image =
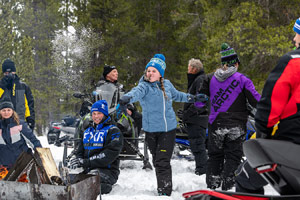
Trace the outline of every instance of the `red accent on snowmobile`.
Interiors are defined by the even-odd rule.
[[[251,196],[237,195],[232,195],[235,197],[241,200],[269,200],[269,198],[267,197],[257,197]]]
[[[53,128],[58,130],[62,128],[55,126],[53,126],[53,127]]]
[[[225,191],[219,191],[201,190],[197,190],[199,191],[188,192],[183,194],[183,197],[187,200],[197,200],[201,199],[210,200],[208,199],[214,200],[218,200],[222,199],[227,200],[296,200],[300,199],[300,195],[285,195],[281,196],[273,195],[264,195],[256,194],[244,193]]]
[[[276,167],[277,169],[277,164],[271,164],[273,165],[268,165],[256,168],[256,172],[260,173],[264,173],[268,172],[275,171]]]
[[[184,198],[188,198],[194,196],[194,195],[203,194],[208,194],[208,195],[223,199],[228,200],[240,200],[240,199],[230,196],[214,191],[206,190],[200,190],[196,191],[185,193],[183,195]]]

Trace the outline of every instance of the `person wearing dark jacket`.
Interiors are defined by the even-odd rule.
[[[208,102],[204,103],[197,103],[185,103],[184,107],[182,120],[187,126],[188,137],[190,142],[190,147],[195,159],[196,168],[195,169],[195,174],[200,175],[205,174],[206,172],[207,155],[205,143],[206,137],[206,132],[208,121],[208,105],[207,107]],[[202,88],[203,82],[206,76],[204,71],[202,62],[198,59],[193,58],[189,60],[188,67],[188,72],[187,76],[188,80],[188,93],[195,95],[199,93],[200,89]],[[201,105],[200,107],[196,105],[200,104],[204,104],[205,106]]]
[[[26,121],[31,129],[33,130],[35,126],[34,100],[30,87],[25,83],[20,80],[16,73],[16,68],[14,62],[9,59],[7,59],[3,62],[2,66],[2,70],[5,76],[1,79],[0,84],[0,100],[5,97],[9,97],[14,106],[14,108],[17,113],[22,120],[26,120]]]
[[[221,44],[221,59],[222,67],[216,70],[211,78],[208,75],[209,84],[209,88],[204,88],[201,92],[205,93],[205,89],[208,94],[209,92],[211,106],[210,111],[208,129],[208,157],[206,177],[207,188],[215,189],[222,186],[222,190],[230,190],[234,185],[235,178],[234,173],[240,163],[243,155],[242,144],[245,139],[246,133],[246,125],[248,117],[247,102],[249,102],[251,106],[255,108],[257,103],[260,98],[260,94],[256,90],[251,80],[237,71],[239,64],[239,60],[235,51],[226,43]]]
[[[104,99],[107,100],[109,113],[115,111],[117,105],[119,101],[119,100],[124,93],[124,90],[123,85],[118,82],[118,71],[116,67],[107,65],[104,68],[103,72],[103,76],[97,84],[96,89],[96,91],[100,91],[98,95],[97,93],[96,100]]]
[[[119,168],[119,155],[122,149],[123,145],[123,136],[120,131],[112,122],[108,112],[107,102],[104,100],[99,100],[92,105],[91,112],[93,122],[92,126],[88,127],[85,131],[83,135],[83,139],[79,142],[78,147],[76,153],[76,158],[73,158],[70,162],[69,168],[74,169],[81,167],[84,169],[84,173],[97,174],[100,176],[101,184],[101,194],[107,194],[112,190],[112,186],[117,182],[120,171]]]
[[[3,99],[0,104],[0,165],[4,166],[9,169],[11,168],[19,156],[23,152],[30,152],[31,150],[27,145],[25,138],[26,138],[33,144],[33,148],[42,147],[39,140],[35,136],[32,131],[32,129],[30,129],[25,121],[19,119],[18,115],[13,109],[13,104],[7,99]]]
[[[282,56],[275,67],[269,75],[264,86],[261,98],[257,105],[257,111],[255,116],[256,136],[257,138],[261,138],[281,140],[285,140],[300,144],[300,136],[299,132],[300,128],[300,114],[299,110],[300,96],[300,76],[299,78],[300,70],[300,18],[295,21],[293,29],[295,32],[294,42],[295,42],[296,49]],[[267,183],[249,164],[246,160],[239,168],[237,171],[236,184],[236,192],[242,192],[264,194],[264,187]],[[272,136],[273,127],[278,123],[279,120],[280,122],[274,136]]]
[[[103,77],[101,77],[96,86],[96,90],[93,92],[93,96],[90,99],[91,102],[95,102],[99,100],[106,100],[106,101],[108,105],[108,110],[109,114],[113,113],[115,111],[120,98],[124,93],[123,85],[118,82],[118,71],[116,67],[114,66],[105,65],[103,71]],[[78,138],[82,138],[83,133],[90,123],[92,122],[89,108],[91,103],[86,101],[81,104],[80,115],[84,118],[80,122],[76,130],[76,137]]]

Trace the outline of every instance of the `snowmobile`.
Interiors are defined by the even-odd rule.
[[[189,160],[194,160],[194,157],[191,151],[190,147],[190,143],[188,139],[188,134],[186,124],[182,122],[181,118],[178,122],[178,126],[176,129],[175,147],[174,148],[173,158],[183,158]]]
[[[113,84],[104,84],[98,87],[97,87],[92,96],[87,94],[83,94],[77,93],[73,94],[74,97],[84,99],[81,110],[80,114],[82,117],[77,128],[76,129],[75,138],[82,138],[82,134],[87,127],[92,123],[92,121],[90,113],[90,109],[93,101],[95,102],[101,99],[105,99],[107,101],[109,110],[109,114],[112,119],[114,124],[120,129],[124,137],[124,146],[122,151],[119,157],[121,161],[122,160],[138,160],[143,161],[143,169],[153,169],[149,161],[148,149],[147,145],[144,141],[144,138],[138,136],[138,132],[133,119],[124,112],[117,114],[117,108],[118,104],[117,102],[118,98],[116,96],[118,89],[116,86],[115,89]],[[144,150],[143,154],[139,149],[140,142],[144,146]],[[77,145],[75,141],[75,149]]]
[[[281,195],[265,195],[241,193],[234,192],[202,190],[192,192],[184,193],[183,196],[186,200],[198,200],[202,199],[209,200],[217,200],[221,199],[230,200],[244,200],[248,199],[261,200],[280,200],[287,199],[289,200],[300,199],[300,162],[297,158],[300,151],[300,145],[287,141],[283,141],[267,139],[251,139],[243,143],[243,151],[251,167],[253,167],[275,190]]]
[[[79,119],[76,118],[69,115],[63,117],[62,122],[51,122],[49,126],[49,130],[47,134],[48,145],[49,144],[53,144],[59,147],[61,146],[64,141],[68,138],[74,138],[75,134],[76,126],[78,125]],[[70,141],[68,145],[71,147],[73,146],[73,143],[71,142]]]

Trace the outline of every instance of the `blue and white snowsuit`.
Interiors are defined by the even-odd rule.
[[[116,183],[118,179],[120,173],[119,166],[120,161],[119,156],[123,146],[123,136],[118,128],[112,124],[110,117],[101,120],[103,121],[95,127],[92,126],[86,129],[83,135],[83,140],[80,141],[76,154],[77,158],[84,158],[83,168],[85,169],[85,172],[89,172],[93,170],[97,172],[100,176],[101,182],[101,193],[104,194],[109,193],[112,189],[112,185]]]

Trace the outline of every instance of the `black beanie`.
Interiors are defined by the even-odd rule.
[[[115,68],[117,67],[113,66],[106,65],[105,67],[104,65],[103,76],[105,79],[106,77],[106,75],[110,73],[112,70],[117,69]]]
[[[2,65],[2,69],[3,73],[8,72],[16,72],[16,70],[14,62],[9,59],[6,59],[3,63]]]
[[[4,109],[5,108],[9,108],[14,109],[14,107],[11,101],[6,101],[6,100],[0,103],[0,110]]]

